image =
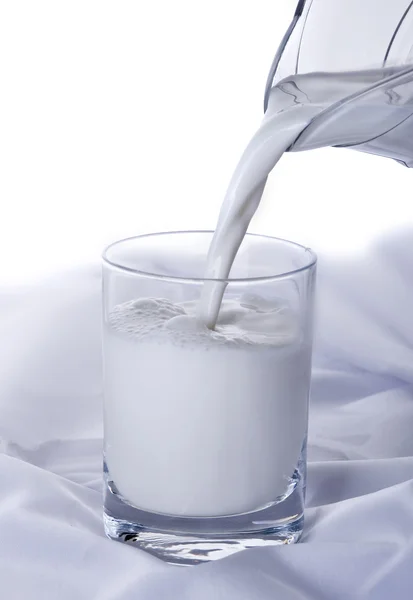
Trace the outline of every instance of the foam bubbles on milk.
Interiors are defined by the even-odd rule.
[[[109,315],[109,322],[114,331],[127,335],[137,342],[141,340],[161,343],[165,342],[179,344],[194,344],[205,347],[220,345],[234,347],[257,346],[280,346],[290,344],[299,339],[298,322],[292,310],[281,300],[267,299],[247,294],[236,300],[225,300],[222,305],[217,323],[214,330],[209,329],[197,316],[197,303],[193,301],[178,303],[162,298],[144,298],[127,302],[116,306]]]

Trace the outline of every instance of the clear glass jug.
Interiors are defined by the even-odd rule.
[[[292,145],[288,151],[305,150],[329,144],[328,140],[335,125],[342,127],[344,117],[348,126],[344,142],[340,146],[389,157],[394,159],[409,167],[413,167],[413,0],[300,0],[291,23],[278,49],[269,74],[265,94],[265,111],[271,94],[289,83],[297,88],[297,81],[293,78],[308,73],[341,73],[354,72],[345,97],[336,96],[313,120]],[[363,75],[358,85],[354,73],[365,73],[370,69],[367,78]]]

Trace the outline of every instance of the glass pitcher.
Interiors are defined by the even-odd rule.
[[[310,73],[337,74],[351,72],[353,76],[344,97],[337,96],[313,120],[290,147],[288,151],[298,151],[328,145],[328,138],[336,125],[342,127],[344,117],[349,128],[344,141],[340,146],[389,157],[409,167],[413,167],[413,1],[409,0],[300,0],[291,23],[275,56],[267,81],[264,105],[266,111],[271,94],[289,83],[299,87],[299,76]]]

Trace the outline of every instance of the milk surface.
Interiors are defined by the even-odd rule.
[[[175,304],[165,299],[142,299],[119,305],[110,313],[105,332],[105,457],[110,474],[119,492],[129,504],[148,511],[183,516],[216,516],[245,513],[264,507],[285,493],[298,461],[307,430],[307,400],[310,372],[310,348],[304,344],[296,314],[282,302],[255,297],[245,296],[237,300],[224,301],[215,331],[211,331],[198,320],[196,303]]]

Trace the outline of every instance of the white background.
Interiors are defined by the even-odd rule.
[[[98,261],[102,247],[115,239],[149,231],[191,228],[213,228],[223,194],[235,163],[262,116],[263,89],[269,66],[295,5],[295,0],[211,0],[202,3],[191,0],[111,1],[12,0],[0,4],[0,162],[1,168],[0,283],[25,283],[71,265]],[[412,172],[391,161],[344,150],[329,149],[285,156],[271,178],[262,207],[251,229],[290,238],[313,246],[318,251],[357,251],[383,230],[413,222]]]

